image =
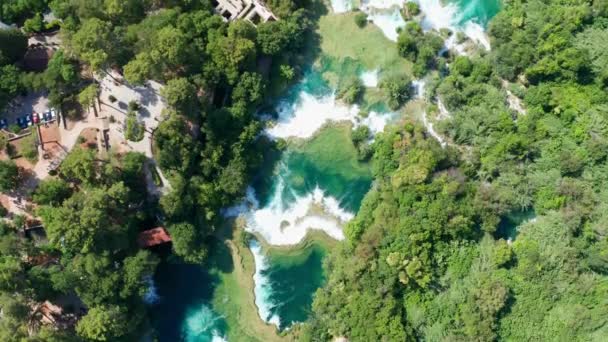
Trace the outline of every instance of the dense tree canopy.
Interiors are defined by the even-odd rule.
[[[431,75],[425,98],[434,103],[426,111],[444,111],[438,130],[451,142],[445,150],[415,126],[407,123],[395,130],[382,134],[373,145],[376,185],[366,197],[356,218],[346,226],[347,242],[327,260],[330,275],[326,286],[317,292],[312,315],[303,334],[304,340],[328,340],[342,335],[353,341],[388,340],[464,341],[523,340],[600,340],[608,334],[607,308],[603,303],[607,292],[605,221],[608,99],[603,42],[608,20],[604,1],[552,1],[532,0],[505,2],[502,10],[489,24],[492,52],[472,57],[447,57],[448,67],[441,66],[442,59],[436,58],[434,38],[424,38],[417,24],[410,24],[399,34],[399,53],[415,62],[419,75],[438,67],[439,73]],[[532,212],[537,218],[511,228],[519,234],[507,237],[502,230],[507,217]],[[429,49],[427,60],[422,49]]]

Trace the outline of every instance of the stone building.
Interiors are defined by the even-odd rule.
[[[278,20],[270,10],[263,2],[256,0],[212,0],[212,3],[217,13],[223,17],[226,21],[230,21],[238,19],[245,19],[256,25],[263,22]]]

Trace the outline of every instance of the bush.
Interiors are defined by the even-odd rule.
[[[140,109],[140,104],[135,101],[131,101],[128,103],[128,107],[129,111],[136,111]]]
[[[28,19],[24,21],[23,30],[27,33],[34,33],[41,32],[45,26],[44,25],[43,16],[39,13],[35,13],[37,14],[33,17]]]
[[[21,150],[21,154],[29,161],[33,163],[38,160],[38,152],[37,145],[35,137],[36,136],[34,132],[27,136],[22,139]]]
[[[11,124],[8,128],[10,132],[15,133],[13,134],[18,134],[20,133],[22,129],[16,124]]]
[[[117,98],[115,96],[111,95],[110,96],[109,94],[108,99],[111,103],[115,103],[117,100]]]
[[[125,139],[136,142],[142,140],[144,136],[144,127],[137,121],[136,114],[130,111],[127,115],[125,133]]]
[[[421,13],[420,12],[420,8],[418,4],[418,3],[409,1],[405,3],[401,12],[402,16],[405,20],[410,20],[415,16],[416,16]]]
[[[360,28],[361,28],[365,27],[368,21],[367,16],[367,14],[363,12],[358,12],[354,17],[355,24]]]
[[[405,75],[399,76],[394,76],[381,82],[380,88],[385,91],[388,105],[392,110],[396,110],[409,100],[412,94],[412,90],[411,81],[409,77]]]
[[[363,84],[359,78],[353,77],[341,83],[338,88],[337,93],[337,98],[341,99],[348,104],[352,104],[356,102],[361,96],[364,90]]]
[[[351,139],[354,145],[357,146],[362,143],[364,143],[369,139],[370,135],[370,128],[364,125],[362,125],[357,128],[351,133]]]

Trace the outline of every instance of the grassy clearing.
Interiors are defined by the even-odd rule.
[[[385,37],[381,30],[373,24],[368,24],[363,28],[359,28],[355,23],[354,19],[355,13],[347,13],[338,15],[334,14],[320,17],[318,33],[321,37],[321,49],[323,54],[340,59],[344,59],[348,57],[359,61],[366,70],[372,70],[379,69],[386,74],[403,73],[411,74],[411,63],[400,57],[397,50],[397,45]]]

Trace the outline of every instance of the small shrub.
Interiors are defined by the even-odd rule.
[[[355,24],[360,28],[364,28],[366,25],[368,20],[367,18],[367,14],[363,12],[358,12],[354,17]]]
[[[13,124],[8,127],[9,131],[15,134],[19,134],[20,133],[22,129],[17,124]]]
[[[140,104],[135,101],[131,101],[128,103],[128,107],[129,111],[136,111],[140,109]]]
[[[127,115],[125,133],[125,139],[136,142],[142,140],[144,136],[144,127],[137,121],[136,114],[130,111]]]
[[[87,140],[82,136],[78,136],[77,141],[78,144],[81,144],[85,142]]]
[[[111,103],[115,103],[117,100],[117,98],[115,96],[111,95],[110,96],[109,94],[108,99]]]
[[[369,138],[371,133],[369,127],[364,125],[359,126],[359,127],[352,131],[351,135],[351,139],[354,145],[357,146],[362,143],[366,142]]]
[[[409,1],[405,3],[401,12],[402,13],[402,17],[406,20],[410,20],[414,17],[420,14],[420,8],[418,4],[419,3]]]
[[[381,82],[380,87],[386,94],[387,98],[387,104],[392,110],[396,110],[402,106],[406,102],[410,99],[412,92],[411,80],[405,74],[400,76],[394,76]]]
[[[348,104],[352,104],[356,102],[361,96],[364,90],[363,84],[359,78],[353,77],[341,83],[337,91],[337,98],[341,99]]]
[[[111,123],[115,123],[116,121],[115,117],[112,115],[109,117],[109,122]]]

